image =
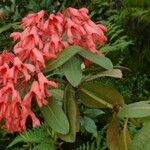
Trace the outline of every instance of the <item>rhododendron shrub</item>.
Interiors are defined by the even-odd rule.
[[[64,70],[63,71],[67,79],[65,79],[65,87],[67,82],[70,86],[69,90],[79,86],[83,80],[84,75],[82,73],[81,64],[84,63],[87,65],[93,62],[98,65],[99,65],[105,69],[112,69],[111,61],[102,54],[102,52],[97,49],[97,44],[102,45],[108,40],[104,33],[107,29],[106,27],[100,24],[96,24],[89,18],[87,9],[83,8],[79,9],[69,8],[60,13],[48,15],[43,9],[37,13],[30,14],[23,18],[21,24],[22,32],[14,32],[10,35],[16,43],[13,48],[13,52],[4,51],[0,56],[0,120],[2,124],[2,127],[12,132],[21,131],[26,130],[26,126],[27,118],[31,118],[33,127],[40,125],[40,121],[33,111],[32,108],[32,102],[35,98],[37,104],[41,109],[44,105],[45,110],[41,113],[47,112],[46,106],[52,101],[51,97],[53,96],[49,89],[58,87],[59,83],[54,81],[54,77],[51,81],[47,78],[52,70],[55,74],[56,69]],[[80,86],[79,91],[82,100],[85,105],[90,106],[93,100],[91,97],[91,103],[87,93]],[[51,120],[49,124],[56,132],[55,126],[51,126],[51,122],[55,122],[55,120]],[[48,116],[44,115],[45,120],[47,120]],[[107,105],[112,108],[111,104]],[[71,91],[71,96],[73,96]],[[84,97],[86,94],[86,99]]]

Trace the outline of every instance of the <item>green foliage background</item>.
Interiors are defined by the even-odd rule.
[[[107,34],[109,39],[105,46],[99,48],[112,60],[114,65],[126,67],[123,71],[124,75],[123,79],[117,79],[102,78],[95,81],[97,82],[101,82],[112,86],[119,90],[124,97],[127,103],[150,99],[150,37],[150,0],[86,0],[43,0],[41,3],[41,0],[0,0],[0,50],[8,49],[10,52],[13,45],[10,38],[9,39],[9,34],[14,31],[19,30],[18,22],[20,22],[22,17],[26,15],[30,12],[36,12],[42,9],[45,9],[49,12],[56,12],[64,9],[64,8],[69,6],[78,8],[81,7],[85,7],[89,8],[91,18],[96,22],[105,24],[108,28]],[[83,124],[81,132],[76,136],[80,138],[77,142],[73,144],[64,143],[54,140],[56,135],[52,131],[48,131],[49,134],[43,135],[45,132],[45,124],[40,129],[28,131],[19,135],[15,134],[9,134],[1,129],[0,134],[0,150],[6,148],[14,138],[18,139],[19,145],[15,148],[9,148],[14,150],[20,149],[25,150],[30,149],[37,150],[41,150],[40,147],[44,148],[40,142],[40,138],[49,136],[52,140],[48,142],[46,138],[44,138],[45,146],[50,144],[51,150],[55,149],[54,144],[56,144],[58,149],[66,149],[89,150],[99,150],[97,149],[105,150],[107,149],[106,140],[105,142],[106,133],[106,129],[108,121],[104,118],[108,114],[104,114],[101,118],[101,113],[97,110],[92,110],[92,114],[87,108],[81,107],[80,109],[83,114],[87,117],[86,121],[90,122],[92,125],[92,127],[84,126],[84,122]],[[129,129],[133,136],[137,131],[137,129],[131,125]],[[93,136],[96,131],[97,138],[95,139],[89,132],[93,134]],[[44,150],[49,150],[49,148],[45,148]],[[93,131],[89,130],[91,127]],[[37,137],[40,135],[42,137]],[[82,120],[85,121],[85,118]]]

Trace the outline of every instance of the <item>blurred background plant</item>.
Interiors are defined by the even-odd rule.
[[[90,16],[94,21],[105,24],[108,28],[107,37],[108,35],[108,42],[102,47],[98,46],[112,61],[116,67],[122,67],[124,75],[123,79],[114,79],[106,78],[96,79],[96,82],[101,82],[110,85],[119,90],[124,97],[127,103],[150,99],[150,54],[150,0],[80,0],[41,0],[18,0],[0,0],[0,49],[1,51],[5,49],[11,50],[13,44],[10,39],[9,34],[15,30],[20,30],[18,25],[21,20],[21,18],[30,12],[37,12],[42,9],[46,10],[50,13],[60,11],[70,6],[78,8],[81,7],[87,7],[90,11]],[[44,138],[45,147],[50,144],[51,150],[55,149],[54,144],[56,144],[58,149],[66,149],[89,150],[97,150],[101,147],[101,150],[106,150],[107,146],[105,138],[106,136],[106,128],[108,125],[108,116],[105,112],[98,110],[85,108],[81,106],[82,117],[81,120],[81,132],[76,136],[80,138],[76,143],[72,144],[57,142],[53,140],[55,134],[50,134],[50,132],[45,129],[45,125],[39,128],[28,131],[19,135],[15,134],[13,135],[1,130],[0,133],[0,149],[5,149],[14,138],[16,142],[12,144],[14,147],[9,149],[15,150],[14,145],[17,147],[15,148],[24,150],[28,149],[35,150],[41,150],[44,146],[39,142]],[[133,136],[138,130],[132,125],[129,129]],[[52,140],[47,143],[45,136]],[[20,146],[23,142],[24,147]],[[42,150],[50,150],[46,148]]]

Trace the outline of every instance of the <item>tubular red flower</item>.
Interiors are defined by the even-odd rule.
[[[49,85],[56,88],[58,87],[58,84],[56,82],[47,80],[47,78],[42,74],[44,73],[40,72],[38,73],[38,77],[39,87],[41,92],[44,97],[53,95],[48,91],[48,85]]]
[[[41,22],[44,16],[45,12],[44,10],[39,11],[41,12],[35,13],[34,13],[27,15],[28,16],[22,19],[22,23],[21,26],[24,27],[32,26],[37,24]]]
[[[48,104],[48,102],[45,98],[45,97],[40,89],[39,83],[36,81],[35,80],[32,84],[31,90],[30,90],[24,98],[23,100],[23,104],[25,104],[27,106],[31,107],[32,98],[35,97],[38,105],[40,107],[42,107],[43,103],[44,105]]]
[[[14,60],[13,67],[9,70],[13,72],[14,73],[12,73],[8,72],[8,75],[10,73],[10,75],[13,75],[8,77],[14,79],[15,84],[16,83],[18,75],[19,72],[23,74],[25,78],[26,81],[30,80],[31,75],[28,73],[28,69],[30,72],[34,72],[35,71],[35,67],[33,65],[29,64],[23,64],[19,58],[17,57],[15,57]]]

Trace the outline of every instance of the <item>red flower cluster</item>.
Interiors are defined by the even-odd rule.
[[[27,17],[23,18],[21,26],[25,30],[22,32],[15,32],[10,35],[17,42],[13,50],[14,54],[9,52],[5,51],[0,55],[0,121],[3,121],[3,127],[13,132],[18,131],[22,131],[26,129],[26,121],[29,116],[32,120],[33,127],[34,127],[40,124],[39,120],[31,110],[31,104],[34,96],[39,107],[48,103],[47,98],[51,96],[51,94],[48,90],[48,86],[57,87],[57,83],[48,80],[41,71],[42,68],[45,68],[45,61],[48,59],[53,59],[57,57],[58,53],[68,46],[73,45],[77,45],[86,49],[94,53],[101,54],[96,48],[96,43],[99,43],[101,45],[105,43],[107,39],[103,32],[106,31],[106,27],[102,25],[97,25],[92,21],[90,19],[88,15],[88,10],[85,8],[77,9],[71,8],[67,8],[63,13],[51,14],[49,15],[48,19],[45,19],[45,11],[41,11],[37,13],[29,14]],[[25,84],[29,85],[27,89]]]
[[[16,56],[11,53],[4,51],[0,56],[0,109],[0,121],[4,121],[3,127],[13,132],[18,131],[22,131],[26,129],[26,125],[25,127],[27,117],[31,117],[33,126],[34,127],[40,124],[40,122],[31,109],[31,103],[34,96],[40,108],[43,104],[47,104],[49,102],[45,99],[50,96],[52,95],[48,91],[48,86],[57,87],[56,83],[52,81],[48,81],[41,71],[40,70],[36,71],[34,65],[29,63],[28,60],[23,61]],[[30,84],[31,81],[32,85],[31,83],[31,89],[24,89],[25,84]],[[34,78],[35,74],[37,75],[37,79]],[[21,88],[18,86],[22,86]]]

